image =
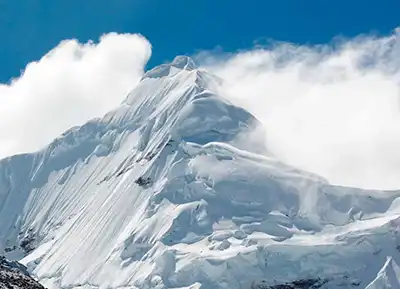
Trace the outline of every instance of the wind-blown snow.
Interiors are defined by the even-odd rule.
[[[11,157],[0,161],[0,249],[8,258],[19,259],[48,288],[200,288],[205,289],[268,288],[273,285],[308,283],[321,288],[378,288],[382,282],[397,286],[393,279],[400,260],[400,191],[370,191],[329,185],[323,178],[286,165],[271,155],[264,146],[250,147],[240,137],[258,121],[245,110],[229,103],[214,93],[220,80],[197,66],[187,57],[177,57],[171,64],[158,67],[146,73],[139,84],[119,107],[105,116],[69,130],[40,152]]]
[[[247,110],[260,120],[267,130],[266,141],[270,149],[282,160],[291,165],[319,174],[334,184],[373,189],[398,189],[400,185],[400,156],[397,151],[400,144],[400,115],[399,111],[400,81],[400,27],[390,35],[384,36],[365,35],[321,45],[299,45],[288,43],[273,43],[267,46],[257,46],[252,49],[230,54],[200,53],[199,59],[212,72],[224,79],[220,94]],[[264,136],[254,133],[251,139],[260,139]]]

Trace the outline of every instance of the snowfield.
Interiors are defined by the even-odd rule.
[[[119,107],[100,119],[95,119],[81,126],[70,129],[43,150],[33,154],[17,155],[0,161],[0,254],[26,265],[33,276],[49,289],[140,288],[242,289],[347,288],[400,288],[400,191],[375,191],[333,186],[319,176],[296,169],[279,161],[265,147],[246,143],[245,134],[258,121],[245,110],[228,102],[214,93],[221,80],[196,66],[190,58],[178,57],[170,64],[162,65],[146,73],[140,83]]]

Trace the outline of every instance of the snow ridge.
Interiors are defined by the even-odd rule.
[[[377,276],[367,287],[367,289],[396,289],[400,288],[400,268],[394,260],[390,257],[388,257],[387,260],[382,268],[377,275]]]
[[[229,103],[215,93],[219,79],[200,68],[189,57],[178,57],[170,64],[164,64],[146,73],[139,84],[120,106],[103,117],[69,130],[44,149],[34,154],[19,155],[0,161],[0,250],[9,258],[21,261],[47,288],[200,288],[204,289],[273,288],[285,284],[294,288],[376,288],[388,278],[394,289],[393,273],[381,268],[394,268],[400,262],[400,191],[368,191],[359,189],[332,186],[319,177],[284,164],[272,156],[265,147],[253,147],[239,139],[257,120],[246,111]]]

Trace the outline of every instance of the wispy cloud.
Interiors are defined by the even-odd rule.
[[[20,77],[14,80],[9,84],[0,84],[0,157],[22,152],[34,151],[46,144],[65,130],[73,126],[81,124],[94,117],[101,116],[120,103],[139,80],[143,72],[144,66],[151,54],[151,46],[145,38],[139,35],[111,33],[103,36],[98,43],[91,42],[82,44],[74,40],[67,40],[62,42],[38,61],[29,63]]]
[[[257,47],[251,50],[230,54],[201,53],[198,57],[204,66],[225,80],[220,92],[231,100],[247,109],[261,121],[266,130],[266,143],[270,150],[286,162],[310,171],[318,173],[332,182],[337,184],[375,188],[400,188],[400,62],[400,29],[386,37],[362,36],[352,39],[338,41],[328,45],[312,46],[298,46],[286,43],[276,43],[268,47]]]

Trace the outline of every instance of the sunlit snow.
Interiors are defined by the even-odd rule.
[[[245,110],[229,103],[214,93],[220,80],[197,66],[187,57],[177,57],[173,63],[158,67],[146,73],[139,84],[119,107],[105,116],[68,131],[37,153],[11,157],[0,161],[0,252],[11,259],[20,260],[46,288],[88,288],[181,288],[222,289],[262,288],[304,280],[313,280],[315,288],[399,288],[400,240],[400,191],[373,191],[333,186],[320,177],[286,165],[275,158],[266,147],[246,145],[244,135],[258,121]]]

